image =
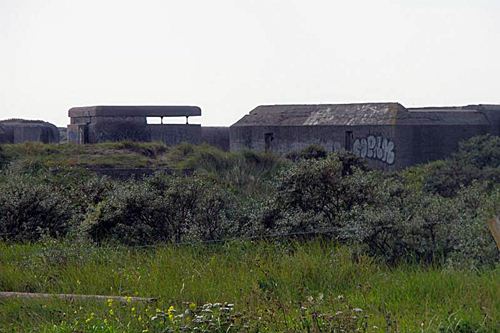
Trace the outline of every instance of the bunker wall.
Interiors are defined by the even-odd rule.
[[[201,141],[203,142],[219,148],[223,150],[228,151],[230,148],[229,127],[201,127]]]
[[[185,142],[190,143],[197,144],[201,143],[201,126],[192,124],[151,124],[147,126],[150,131],[150,136],[152,141],[161,141],[169,145],[174,145],[179,144]]]
[[[234,126],[230,128],[230,149],[234,151],[249,149],[260,151],[270,151],[282,155],[294,151],[299,151],[313,144],[323,146],[328,152],[343,150],[348,150],[361,157],[366,159],[371,167],[379,169],[399,169],[416,164],[447,157],[458,149],[458,142],[474,136],[488,133],[490,127],[486,125],[435,125],[429,126],[407,125],[367,125],[363,126]]]
[[[1,125],[0,134],[0,143],[15,143],[31,142],[54,143],[59,143],[59,131],[54,125],[44,122],[33,122],[20,120],[15,122],[7,122]]]

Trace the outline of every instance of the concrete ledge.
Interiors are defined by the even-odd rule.
[[[87,107],[77,107],[71,108],[68,112],[69,117],[97,117],[101,116],[110,117],[131,117],[135,116],[140,117],[172,117],[195,116],[201,116],[201,109],[196,106],[91,106]]]

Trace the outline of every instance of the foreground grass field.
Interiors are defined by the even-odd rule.
[[[303,242],[238,242],[229,244],[168,246],[152,248],[95,247],[84,244],[47,243],[34,245],[16,245],[0,244],[0,291],[91,294],[154,297],[158,300],[149,304],[126,302],[120,304],[116,302],[0,299],[0,332],[165,332],[181,330],[215,332],[237,331],[286,332],[364,331],[375,332],[500,332],[500,267],[479,271],[419,266],[410,264],[389,267],[369,257],[355,255],[354,251],[323,241]]]

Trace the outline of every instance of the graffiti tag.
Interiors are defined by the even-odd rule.
[[[335,141],[333,145],[333,152],[340,152],[344,150],[344,148],[342,146],[340,142]]]
[[[379,160],[388,164],[393,164],[395,159],[394,142],[389,139],[385,138],[381,136],[375,136],[371,135],[366,138],[359,138],[355,140],[353,146],[352,150],[354,154],[360,157],[372,159]]]

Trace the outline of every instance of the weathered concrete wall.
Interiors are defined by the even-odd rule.
[[[230,147],[232,151],[247,149],[262,151],[266,150],[280,154],[284,154],[303,149],[312,144],[321,145],[328,151],[348,150],[361,157],[366,158],[370,166],[379,169],[400,169],[412,165],[446,157],[457,150],[459,142],[473,136],[488,133],[490,127],[486,125],[471,126],[467,125],[456,125],[428,126],[408,125],[404,126],[396,125],[370,126],[238,126],[230,128]]]
[[[495,107],[497,108],[490,107],[489,109],[485,109],[485,110],[481,112],[486,116],[491,123],[491,126],[489,132],[494,135],[500,136],[500,107]]]
[[[199,143],[201,139],[200,125],[147,124],[147,117],[176,117],[183,116],[188,117],[201,115],[201,108],[194,106],[91,106],[89,107],[76,107],[69,110],[70,123],[67,134],[69,142],[78,144],[103,142],[108,141],[122,141],[126,140],[147,142],[152,141],[162,141],[168,144],[177,144],[183,142]]]
[[[147,126],[151,132],[151,141],[161,141],[169,145],[174,145],[179,144],[185,142],[189,143],[198,144],[201,142],[201,126],[192,124],[151,124]]]
[[[219,148],[226,151],[230,150],[229,127],[201,127],[201,142],[206,143]]]
[[[397,129],[399,146],[408,147],[401,153],[407,155],[405,160],[409,161],[403,165],[405,167],[411,165],[449,157],[453,153],[457,151],[460,141],[468,139],[474,136],[488,134],[491,128],[487,125],[476,125],[472,126],[468,125],[438,125],[434,126],[402,126]]]
[[[30,142],[57,143],[59,142],[59,132],[56,126],[47,122],[26,120],[18,119],[1,121],[2,130],[0,130],[0,143],[17,143]]]
[[[0,144],[4,144],[9,142],[8,139],[6,130],[3,125],[0,124]]]
[[[71,143],[96,143],[110,141],[122,141],[126,140],[135,141],[151,141],[150,131],[147,126],[146,117],[72,117],[71,123],[68,127],[68,141]]]
[[[156,141],[161,141],[167,144],[172,145],[178,144],[182,142],[188,142],[196,144],[201,142],[201,132],[200,125],[174,124],[147,124],[146,117],[93,117],[92,119],[84,117],[74,117],[70,119],[72,123],[68,127],[68,141],[72,143],[96,143],[110,141],[126,141],[124,140],[145,142]]]

